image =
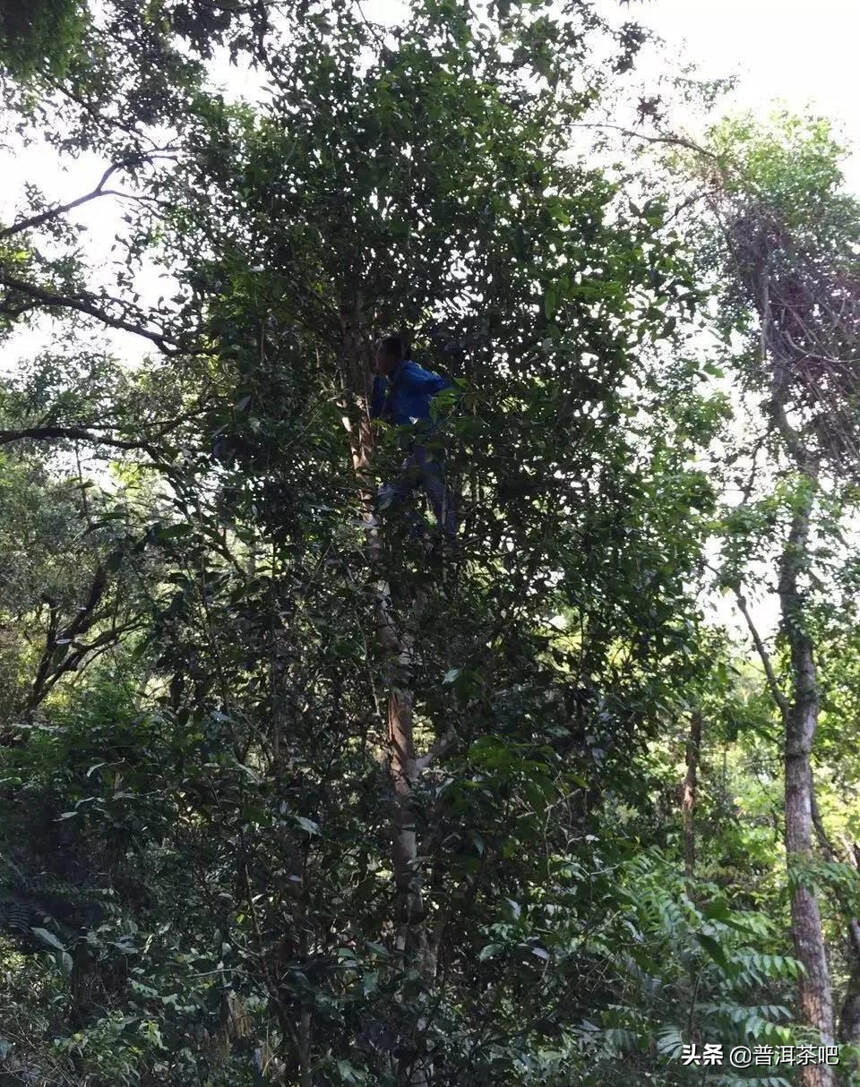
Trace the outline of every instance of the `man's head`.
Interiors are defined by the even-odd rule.
[[[401,336],[388,336],[380,339],[376,345],[374,359],[376,372],[384,376],[388,376],[408,357],[408,347]]]

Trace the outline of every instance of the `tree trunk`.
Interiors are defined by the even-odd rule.
[[[302,1010],[298,1033],[299,1041],[300,1087],[313,1087],[311,1014],[309,1010]]]
[[[377,643],[382,659],[383,680],[388,693],[388,766],[392,786],[391,811],[392,866],[397,896],[397,947],[404,967],[418,970],[429,983],[434,971],[425,921],[414,810],[414,795],[419,772],[413,733],[412,639],[396,620],[389,581],[392,572],[385,567],[382,543],[374,517],[374,497],[370,472],[372,436],[367,409],[368,384],[361,323],[361,299],[342,306],[342,368],[348,401],[344,423],[349,433],[353,465],[361,487],[361,502],[369,559],[377,580],[374,592]],[[428,1087],[432,1066],[421,1053],[425,1023],[418,1021],[406,1047],[414,1052],[400,1067],[400,1082],[413,1087]]]
[[[791,892],[792,932],[796,956],[805,969],[799,981],[799,1001],[803,1019],[821,1034],[821,1044],[830,1045],[834,1040],[834,1017],[829,972],[818,903],[814,890],[806,884],[803,869],[812,856],[813,796],[810,756],[817,726],[820,700],[811,638],[805,626],[800,580],[809,563],[808,544],[810,518],[817,484],[817,473],[804,456],[798,458],[804,488],[793,514],[788,538],[780,562],[779,594],[783,630],[790,650],[792,695],[784,717],[785,735],[785,845]],[[799,1082],[805,1087],[832,1087],[833,1070],[823,1064],[800,1067]]]
[[[856,919],[851,919],[849,926],[850,955],[851,969],[844,999],[840,1013],[840,1041],[845,1044],[860,1045],[860,922]]]
[[[845,996],[840,1012],[839,1033],[840,1041],[846,1044],[860,1045],[860,920],[852,917],[849,922],[848,933],[848,956],[851,967]],[[856,870],[860,870],[860,847],[855,843],[845,841],[849,862]]]
[[[845,1044],[860,1045],[860,923],[855,919],[851,920],[852,966],[840,1015],[840,1041]]]
[[[681,803],[683,826],[683,836],[685,873],[688,878],[694,877],[695,863],[695,839],[694,816],[696,798],[698,765],[700,756],[702,725],[701,712],[697,709],[692,714],[688,739],[686,747],[686,775],[684,780]]]
[[[860,922],[856,917],[848,916],[846,957],[849,965],[849,978],[840,1012],[838,1034],[840,1041],[847,1044],[860,1042]],[[839,858],[833,845],[827,835],[817,804],[813,786],[812,799],[812,820],[821,851],[829,863],[838,862]],[[859,866],[860,852],[856,844],[843,837],[843,843],[847,856],[848,863],[857,871]],[[842,902],[843,909],[848,909],[847,903]]]

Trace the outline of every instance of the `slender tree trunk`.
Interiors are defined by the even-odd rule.
[[[849,917],[847,929],[847,959],[849,966],[849,977],[839,1018],[838,1037],[844,1043],[860,1043],[860,921],[855,917]],[[829,862],[838,862],[839,858],[826,832],[817,804],[813,784],[812,801],[812,820],[821,851]],[[860,852],[857,845],[843,837],[843,843],[849,864],[857,871]]]
[[[300,1087],[313,1087],[312,1058],[312,1043],[311,1014],[309,1010],[302,1010],[298,1033],[299,1043]]]
[[[414,743],[412,675],[412,639],[396,620],[389,581],[392,572],[385,568],[383,547],[374,518],[374,498],[370,472],[372,437],[367,410],[367,369],[361,323],[361,299],[342,305],[342,366],[348,401],[344,422],[349,433],[353,464],[361,489],[361,500],[369,559],[377,580],[375,589],[376,637],[381,656],[383,678],[388,694],[388,764],[392,790],[391,815],[392,865],[397,896],[397,945],[405,967],[417,970],[430,982],[434,969],[425,920],[414,809],[415,791],[420,771]],[[416,1021],[414,1040],[417,1054],[402,1063],[400,1082],[412,1087],[428,1087],[432,1071],[430,1064],[419,1052],[426,1023]]]
[[[810,518],[817,486],[817,472],[805,456],[796,456],[804,487],[792,517],[789,535],[780,562],[779,594],[783,629],[790,651],[792,686],[791,700],[784,715],[785,737],[785,845],[791,889],[792,932],[796,956],[806,969],[799,981],[799,1003],[804,1020],[821,1034],[822,1044],[834,1044],[834,1014],[828,965],[818,902],[814,890],[805,883],[803,868],[812,857],[813,793],[810,757],[818,720],[820,702],[812,640],[806,628],[800,580],[809,563],[808,544]],[[833,1070],[824,1064],[800,1067],[799,1082],[805,1087],[832,1087]]]
[[[695,839],[694,816],[696,798],[698,766],[700,757],[702,726],[701,712],[697,709],[692,714],[688,739],[686,747],[686,774],[684,779],[681,803],[683,826],[683,836],[685,873],[688,878],[694,877],[695,863]]]
[[[860,921],[853,917],[849,923],[849,938],[851,970],[840,1014],[840,1042],[847,1044],[860,1044]]]
[[[845,995],[840,1012],[839,1031],[840,1041],[846,1044],[860,1044],[860,920],[853,917],[849,920],[848,935],[848,955],[850,964],[850,973]],[[860,848],[857,843],[845,842],[849,862],[856,870],[860,870]]]

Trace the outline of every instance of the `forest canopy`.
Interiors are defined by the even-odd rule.
[[[726,113],[717,85],[670,78],[643,93],[636,67],[653,42],[629,3],[414,0],[399,25],[382,25],[351,1],[42,0],[0,4],[1,140],[24,180],[0,208],[0,965],[0,1082],[48,1087],[402,1087],[743,1084],[849,1087],[860,1083],[860,699],[857,538],[860,468],[860,206],[843,182],[844,147],[826,117]],[[675,119],[682,93],[708,115],[696,137]]]

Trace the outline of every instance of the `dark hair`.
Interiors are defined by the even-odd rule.
[[[409,354],[409,346],[403,337],[399,336],[387,336],[380,339],[378,345],[379,350],[388,357],[396,359],[397,362],[401,362],[407,358]]]

